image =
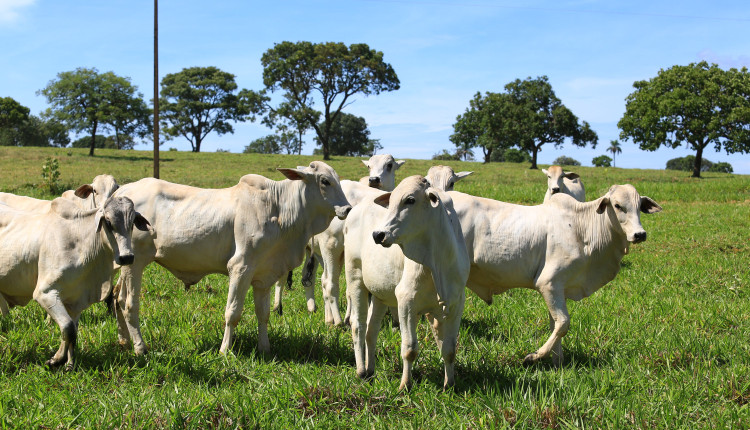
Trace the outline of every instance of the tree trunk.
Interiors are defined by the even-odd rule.
[[[321,140],[321,144],[323,152],[323,156],[324,160],[330,160],[330,155],[328,143],[327,139],[323,140]]]
[[[698,146],[696,153],[695,161],[694,163],[692,177],[696,178],[700,178],[701,167],[702,163],[702,158],[703,146]]]
[[[96,137],[97,122],[94,122],[92,132],[91,144],[90,147],[89,156],[94,156],[94,152],[96,144],[95,135]]]
[[[192,149],[192,152],[198,153],[200,152],[201,140],[201,139],[197,137],[196,140],[196,142]]]
[[[532,150],[532,158],[531,165],[530,169],[538,169],[537,165],[537,161],[538,149],[535,145]]]
[[[484,156],[484,164],[486,164],[490,163],[491,158],[492,148],[483,148]]]

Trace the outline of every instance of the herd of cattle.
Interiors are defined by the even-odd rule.
[[[10,308],[36,300],[61,328],[61,346],[46,364],[73,369],[78,319],[85,308],[114,294],[119,343],[125,346],[132,342],[136,355],[148,351],[140,332],[139,313],[143,270],[154,261],[190,287],[212,272],[229,275],[222,354],[229,350],[251,285],[258,326],[258,351],[269,352],[268,328],[271,288],[276,285],[274,309],[281,312],[281,280],[307,256],[302,273],[310,312],[316,310],[313,289],[318,263],[324,267],[321,280],[326,323],[351,325],[357,374],[364,379],[373,376],[376,340],[383,316],[389,308],[398,321],[402,338],[402,388],[411,386],[411,369],[418,352],[416,325],[421,314],[427,318],[444,361],[446,386],[454,384],[454,360],[467,287],[490,305],[493,296],[514,287],[530,288],[540,292],[548,307],[551,334],[542,347],[524,358],[531,363],[550,355],[557,365],[563,360],[561,341],[571,325],[565,299],[581,300],[613,279],[630,245],[647,239],[639,214],[659,212],[662,207],[630,185],[613,185],[605,195],[587,203],[581,178],[554,165],[545,171],[549,186],[542,205],[531,206],[516,205],[453,191],[454,183],[472,172],[455,173],[449,166],[433,166],[425,177],[411,176],[395,185],[396,170],[404,163],[388,155],[376,155],[364,162],[370,174],[358,181],[340,180],[333,168],[316,160],[307,167],[278,169],[288,180],[274,181],[253,173],[242,177],[237,185],[223,189],[204,189],[147,178],[119,187],[113,177],[105,174],[51,202],[0,192],[0,311],[7,316]],[[339,277],[345,267],[347,307],[343,320],[339,306]],[[121,271],[116,286],[111,285],[116,270]]]

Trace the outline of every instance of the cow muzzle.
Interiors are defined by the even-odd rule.
[[[372,236],[375,243],[387,248],[391,246],[390,242],[385,239],[387,235],[385,231],[373,231]]]
[[[348,205],[344,206],[336,206],[335,208],[335,212],[337,217],[342,220],[346,219],[346,218],[352,209],[352,205]]]
[[[380,177],[369,177],[368,183],[369,181],[369,186],[373,188],[381,188],[381,182]]]
[[[644,231],[634,233],[632,243],[637,244],[645,241],[647,237],[647,233]]]
[[[551,191],[552,194],[555,194],[560,192],[560,188],[558,187],[554,188],[552,188]]]
[[[128,254],[126,255],[120,255],[116,260],[117,264],[122,265],[131,265],[134,261],[134,255],[132,254]]]

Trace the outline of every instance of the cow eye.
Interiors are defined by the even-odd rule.
[[[329,186],[331,185],[329,180],[325,178],[324,177],[321,181],[321,183],[325,186]]]
[[[618,204],[616,204],[614,205],[616,209],[621,210],[622,210],[622,207]]]
[[[413,196],[409,196],[404,200],[405,204],[411,205],[415,204],[415,198]]]
[[[386,167],[387,171],[391,171],[392,167],[392,164],[389,163]]]
[[[112,224],[111,224],[109,220],[105,219],[105,223],[107,227],[111,230],[113,230]]]
[[[451,189],[454,185],[454,183],[452,180],[449,184],[449,186]]]

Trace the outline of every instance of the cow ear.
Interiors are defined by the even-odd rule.
[[[657,213],[662,211],[662,207],[658,204],[652,199],[646,196],[641,196],[641,201],[640,210],[647,214]]]
[[[576,173],[571,172],[567,172],[564,174],[567,179],[571,180],[578,179],[580,176]]]
[[[101,229],[105,219],[104,216],[104,212],[103,208],[100,208],[96,213],[94,221],[97,226],[97,234]]]
[[[369,163],[368,160],[361,160],[362,162],[365,166],[366,167],[369,169],[370,165],[369,167]]]
[[[391,193],[387,193],[381,195],[374,199],[374,203],[375,203],[385,208],[389,208],[390,196],[391,198]]]
[[[82,185],[75,190],[74,194],[78,197],[82,199],[86,199],[94,190],[92,186],[89,184],[84,184],[86,185]]]
[[[296,168],[299,170],[303,170],[306,169],[306,166],[297,166]]]
[[[150,222],[138,212],[135,213],[134,226],[137,228],[142,231],[152,231],[152,228]]]
[[[472,174],[474,172],[472,171],[464,171],[456,173],[457,179],[458,180],[462,179]]]
[[[610,199],[607,195],[601,199],[601,200],[596,210],[597,214],[603,214],[606,209],[606,208],[610,203]]]
[[[300,169],[282,168],[277,168],[277,170],[283,174],[287,178],[291,180],[304,180],[307,175],[304,171]]]
[[[397,169],[401,167],[406,161],[404,160],[397,160],[396,162],[395,160],[396,167]]]
[[[548,175],[549,175],[548,171],[546,169],[542,169],[543,174]]]
[[[428,188],[426,192],[428,198],[432,207],[436,208],[440,205],[440,200],[439,196],[437,192],[434,188]]]

